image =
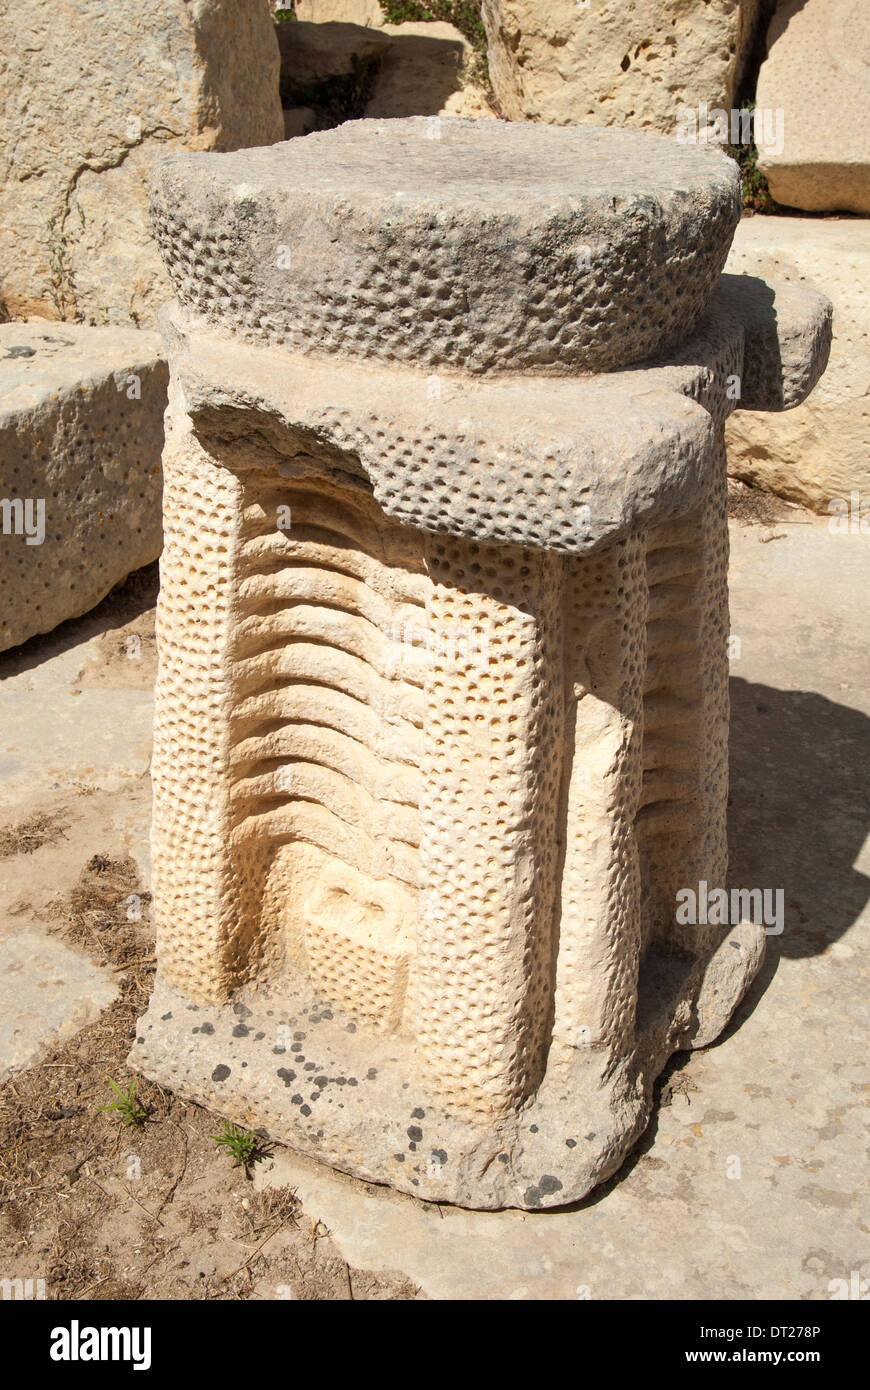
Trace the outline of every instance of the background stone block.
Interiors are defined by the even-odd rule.
[[[278,48],[267,0],[114,0],[13,0],[0,8],[0,298],[9,313],[150,326],[168,290],[147,220],[147,181],[156,160],[172,148],[228,150],[282,140],[283,124],[278,88]]]
[[[870,214],[870,125],[866,116],[870,105],[870,8],[864,0],[781,0],[767,34],[768,58],[762,65],[757,84],[757,107],[783,111],[783,149],[761,149],[758,165],[767,177],[773,199],[785,205],[811,211],[848,211]]]
[[[132,329],[100,329],[71,325],[13,323],[0,326],[0,650],[13,646],[95,606],[125,575],[157,558],[161,548],[161,457],[168,374],[157,335]]]
[[[801,287],[808,284],[824,290],[834,303],[834,337],[829,368],[810,398],[787,413],[771,416],[741,410],[730,417],[726,431],[730,474],[824,513],[831,498],[848,498],[853,489],[870,494],[870,253],[870,223],[856,219],[830,220],[756,216],[740,222],[727,264],[729,272],[775,277]]]
[[[628,6],[624,0],[589,0],[585,5],[575,0],[483,0],[483,15],[488,37],[490,77],[503,113],[510,120],[530,119],[557,124],[621,125],[668,133],[675,131],[679,109],[706,101],[712,106],[731,106],[749,52],[759,8],[759,0],[711,0],[703,5],[684,0],[639,0]]]

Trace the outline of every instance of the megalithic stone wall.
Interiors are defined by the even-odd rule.
[[[163,318],[172,372],[154,779],[154,908],[158,931],[159,978],[130,1063],[178,1090],[344,1170],[440,1201],[529,1208],[575,1200],[616,1169],[649,1117],[654,1081],[674,1049],[707,1043],[722,1030],[763,958],[763,924],[678,919],[681,888],[725,888],[728,712],[725,420],[734,408],[776,410],[800,401],[823,371],[830,342],[830,304],[818,294],[720,274],[740,211],[737,167],[717,151],[630,132],[455,120],[437,132],[424,120],[355,123],[267,151],[178,157],[163,166],[152,189],[155,228],[178,301]]]
[[[674,0],[532,0],[483,0],[482,11],[487,33],[490,78],[502,112],[509,120],[535,120],[556,124],[617,125],[671,134],[677,127],[680,108],[696,110],[702,101],[714,107],[732,107],[748,61],[763,0],[707,0],[698,4]]]

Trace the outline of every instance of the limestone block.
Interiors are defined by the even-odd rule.
[[[870,375],[870,223],[855,219],[831,220],[757,216],[740,222],[728,262],[729,271],[784,280],[802,292],[813,285],[829,294],[834,306],[834,335],[829,369],[810,398],[797,408],[772,418],[741,411],[732,416],[727,427],[729,466],[732,475],[823,513],[833,498],[850,498],[852,491],[870,495],[870,406],[867,393]]]
[[[752,41],[759,12],[759,0],[716,0],[700,5],[682,0],[638,0],[629,6],[620,0],[483,0],[482,13],[487,32],[490,76],[502,113],[510,120],[534,120],[557,124],[591,124],[628,126],[671,134],[677,127],[679,110],[706,101],[712,106],[731,108]]]
[[[725,423],[746,380],[755,401],[780,405],[797,402],[825,366],[830,304],[717,274],[735,217],[733,167],[718,154],[634,134],[449,121],[430,155],[422,121],[359,124],[293,143],[242,178],[233,154],[176,161],[155,184],[155,216],[180,299],[162,318],[171,361],[154,763],[153,882],[159,980],[130,1055],[134,1068],[343,1170],[437,1201],[534,1208],[572,1202],[615,1171],[649,1118],[655,1079],[674,1049],[707,1043],[722,1028],[759,965],[765,940],[760,925],[681,921],[675,895],[687,884],[725,885],[728,699]],[[638,363],[636,318],[624,313],[641,247],[629,238],[652,218],[660,229],[646,276],[653,319],[677,287],[691,305]],[[397,290],[415,275],[462,294],[434,350]],[[596,372],[562,329],[585,294],[619,371]],[[553,354],[530,352],[526,315],[506,312],[519,262],[531,300],[541,290]],[[397,292],[383,286],[360,329],[358,268],[379,244]],[[329,335],[307,307],[326,301],[340,308]],[[297,226],[307,228],[307,266],[295,261]],[[285,308],[305,275],[306,311]],[[278,246],[292,270],[278,299]],[[527,192],[518,211],[510,171]],[[203,293],[218,275],[226,298]],[[690,255],[678,229],[693,221]],[[577,235],[596,248],[577,260]]]
[[[356,24],[371,28],[384,27],[385,19],[379,0],[297,0],[296,7],[297,20],[317,23],[340,22]]]
[[[179,301],[214,322],[229,310],[249,338],[324,353],[340,344],[346,356],[470,369],[605,370],[639,360],[688,334],[709,302],[740,212],[737,166],[714,149],[621,132],[571,128],[554,149],[549,131],[529,125],[459,119],[446,122],[440,140],[422,120],[356,122],[279,148],[247,151],[216,164],[206,156],[172,156],[156,171],[151,202],[156,234]],[[333,235],[338,217],[344,234]]]
[[[0,295],[11,314],[150,326],[169,292],[147,219],[147,184],[152,168],[162,155],[176,148],[228,150],[282,140],[283,128],[278,88],[278,52],[267,0],[115,0],[12,0],[0,8]]]
[[[408,22],[400,25],[385,24],[381,31],[393,39],[385,54],[383,65],[364,115],[370,118],[392,118],[419,115],[439,115],[443,117],[494,117],[483,89],[469,79],[474,53],[471,44],[459,30],[445,22]]]
[[[36,929],[22,930],[20,924],[14,933],[0,935],[0,1083],[29,1067],[99,1017],[100,1012],[114,1002],[118,994],[117,978],[91,963],[78,952]]]
[[[870,129],[864,116],[870,104],[870,9],[863,0],[780,0],[768,31],[767,52],[757,83],[757,107],[783,113],[783,148],[760,148],[758,165],[767,178],[773,198],[786,206],[812,211],[847,211],[870,214]]]
[[[168,374],[158,335],[127,328],[89,328],[73,325],[11,323],[0,326],[0,650],[13,646],[91,609],[128,573],[156,559],[161,549],[161,457]]]

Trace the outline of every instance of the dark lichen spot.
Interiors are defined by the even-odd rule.
[[[509,1161],[509,1157],[507,1153],[502,1152],[497,1155],[497,1160],[506,1165]]]
[[[447,1163],[448,1159],[446,1151],[440,1149],[432,1151],[432,1158],[437,1161],[442,1165]]]
[[[301,1094],[295,1093],[291,1098],[291,1103],[295,1105],[303,1105],[303,1098]]]
[[[540,1192],[545,1195],[549,1195],[561,1190],[564,1185],[555,1176],[549,1175],[545,1175],[540,1179],[539,1186]]]
[[[172,1019],[172,1013],[168,1012],[167,1014],[161,1016],[161,1021],[167,1021]]]
[[[425,1118],[425,1111],[422,1107],[417,1107],[411,1112],[413,1118],[421,1119]]]
[[[310,1116],[312,1112],[310,1106],[304,1103],[301,1107],[300,1113],[306,1116]]]
[[[201,1025],[200,1032],[205,1035],[213,1035],[215,1031],[214,1027],[210,1022],[206,1021]]]
[[[288,1087],[296,1078],[296,1072],[285,1068],[279,1068],[277,1074],[282,1080],[285,1087]]]
[[[255,1034],[254,1041],[261,1041],[265,1036],[265,1032],[260,1031]]]
[[[565,1141],[567,1147],[572,1148],[576,1147],[576,1139],[568,1139]]]
[[[534,1124],[530,1126],[530,1132],[533,1133],[539,1133],[538,1126]]]
[[[245,1037],[249,1035],[250,1029],[245,1024],[241,1023],[236,1025],[232,1031],[232,1037]]]
[[[224,1064],[219,1064],[212,1073],[211,1079],[216,1082],[223,1082],[230,1074],[230,1067]]]
[[[367,1070],[366,1079],[372,1080],[377,1078],[378,1073],[376,1068],[371,1067]]]
[[[406,1133],[410,1139],[418,1142],[422,1140],[423,1136],[423,1131],[419,1126],[413,1125],[408,1127]]]
[[[530,1187],[525,1191],[523,1199],[526,1206],[533,1207],[540,1207],[541,1203],[541,1195],[537,1187]]]

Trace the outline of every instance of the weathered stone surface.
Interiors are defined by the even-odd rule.
[[[118,987],[111,974],[92,965],[79,954],[38,930],[20,930],[0,934],[0,1083],[37,1062],[51,1046],[55,1046],[95,1020],[117,997]]]
[[[833,498],[849,499],[853,489],[870,496],[870,403],[867,392],[870,375],[870,223],[856,219],[830,220],[757,216],[740,222],[728,263],[729,271],[784,280],[802,292],[813,285],[829,294],[834,306],[834,336],[829,369],[808,401],[777,417],[758,416],[741,411],[732,416],[727,427],[729,470],[735,476],[823,513]]]
[[[369,118],[398,118],[419,115],[437,115],[445,117],[491,118],[495,116],[482,89],[470,77],[473,60],[473,47],[457,28],[445,22],[407,23],[399,25],[384,25],[382,32],[391,37],[381,71],[376,80],[374,92],[364,114]]]
[[[9,323],[0,327],[0,647],[8,648],[90,609],[129,572],[154,560],[161,550],[161,454],[168,373],[157,335],[132,329],[97,329],[71,325]]]
[[[739,408],[745,411],[786,411],[802,403],[813,390],[826,368],[831,350],[833,310],[830,300],[806,287],[749,276],[726,275],[720,283],[721,295],[732,306],[745,331],[745,363],[740,385]]]
[[[607,370],[639,359],[688,335],[709,302],[740,212],[737,165],[716,150],[623,131],[554,128],[469,120],[445,121],[436,140],[426,119],[354,122],[278,149],[255,150],[220,160],[205,155],[173,156],[162,164],[153,182],[151,214],[174,288],[181,302],[214,322],[229,312],[239,331],[253,339],[323,354],[339,346],[345,356],[482,370]]]
[[[487,31],[491,80],[503,114],[510,120],[528,119],[552,123],[632,126],[668,134],[676,130],[680,108],[696,108],[703,100],[716,107],[731,107],[749,50],[759,10],[758,0],[714,0],[701,6],[689,0],[641,0],[629,6],[620,0],[484,0],[482,12]]]
[[[0,296],[11,313],[128,324],[132,319],[149,326],[169,292],[147,219],[147,182],[154,164],[165,152],[179,148],[228,150],[282,140],[283,129],[278,87],[278,52],[267,0],[117,0],[111,6],[96,0],[13,0],[0,8]]]
[[[870,9],[864,0],[780,0],[769,28],[767,57],[761,68],[757,86],[757,107],[783,113],[783,149],[759,149],[759,166],[767,178],[773,198],[784,205],[810,211],[847,211],[870,214],[870,125],[865,117],[870,104]]]
[[[176,311],[166,313],[163,325],[189,414],[201,441],[225,452],[238,468],[262,466],[272,448],[287,452],[282,435],[316,453],[337,450],[358,460],[384,513],[408,525],[518,546],[543,546],[580,555],[622,538],[636,528],[665,520],[703,498],[715,457],[712,422],[724,420],[739,403],[727,396],[729,376],[741,376],[746,409],[779,410],[808,394],[825,367],[830,337],[830,303],[812,292],[793,303],[791,316],[777,316],[777,306],[791,286],[772,287],[752,277],[724,276],[692,339],[661,363],[615,374],[556,379],[522,375],[483,381],[455,374],[434,378],[424,372],[343,362],[341,405],[335,403],[335,367],[275,348],[264,350],[229,337],[193,332]],[[540,457],[548,458],[547,481],[539,483],[534,471]],[[285,477],[303,475],[307,466],[287,459]]]
[[[386,21],[379,0],[297,0],[296,11],[298,20],[324,23],[333,21],[353,23],[371,28],[383,27]]]
[[[759,284],[715,280],[734,212],[733,172],[718,155],[639,135],[456,122],[433,154],[406,161],[400,199],[381,166],[427,123],[366,123],[286,147],[264,180],[253,158],[243,183],[234,156],[177,163],[155,189],[156,217],[184,301],[164,317],[172,364],[155,726],[153,876],[161,977],[131,1054],[131,1065],[343,1169],[429,1198],[485,1207],[564,1205],[615,1171],[649,1116],[655,1079],[669,1056],[722,1027],[762,960],[762,926],[675,913],[681,887],[725,885],[728,709],[725,421],[746,379],[755,399],[782,405],[809,389],[825,360],[830,306],[812,293],[802,307]],[[601,376],[564,338],[542,359],[524,351],[526,328],[505,307],[520,262],[526,295],[553,284],[565,294],[544,308],[554,330],[581,288],[596,305],[596,334],[618,364],[639,349],[618,272],[634,285],[631,232],[642,228],[657,300],[645,307],[659,331],[656,360]],[[410,271],[464,292],[460,341],[480,350],[472,366],[504,366],[486,332],[513,348],[523,370],[473,376],[465,355],[436,375],[427,338],[404,339],[405,305],[380,292],[359,358],[353,273],[388,226],[384,260],[400,285]],[[327,336],[309,314],[279,320],[275,289],[262,332],[263,254],[294,263],[296,227],[306,226],[311,304],[341,288],[348,307]],[[200,282],[232,262],[244,278],[230,300],[203,300]],[[664,302],[675,292],[696,307],[664,332]],[[218,256],[174,260],[183,239]],[[473,279],[465,250],[470,234],[485,255]],[[598,241],[578,258],[576,234],[594,228]],[[511,180],[522,183],[527,204],[517,213]],[[468,329],[474,300],[489,311]]]

